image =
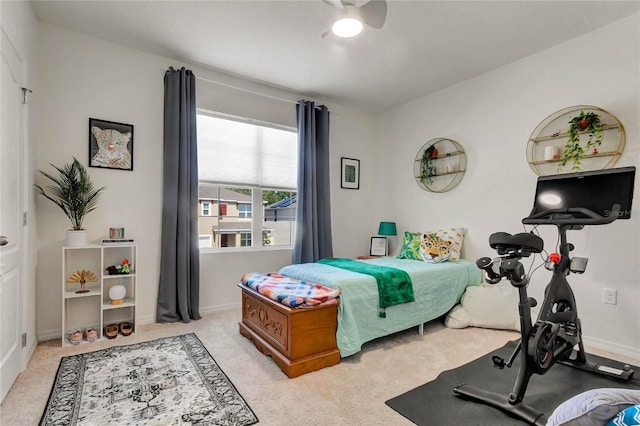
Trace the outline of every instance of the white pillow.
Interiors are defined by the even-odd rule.
[[[629,407],[640,403],[640,390],[617,388],[603,388],[586,391],[571,398],[559,405],[548,419],[547,426],[579,426],[604,425],[621,411]]]
[[[461,298],[460,304],[456,305],[446,316],[444,324],[450,328],[464,328],[469,326],[498,329],[520,330],[520,324],[518,308],[518,290],[510,284],[509,280],[503,280],[496,284],[488,284],[484,283],[479,286],[469,286]],[[533,312],[531,317],[535,318]]]

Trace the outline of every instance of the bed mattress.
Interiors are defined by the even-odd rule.
[[[379,308],[378,287],[374,277],[318,263],[309,263],[286,266],[278,272],[290,277],[319,283],[329,287],[340,289],[341,293],[338,314],[337,342],[341,357],[349,356],[359,352],[365,342],[419,325],[437,318],[445,314],[459,301],[467,286],[481,284],[481,272],[474,263],[463,259],[457,262],[446,262],[434,264],[413,260],[384,257],[362,261],[378,265],[400,269],[408,273],[412,281],[415,301],[386,308],[386,318],[379,318]]]

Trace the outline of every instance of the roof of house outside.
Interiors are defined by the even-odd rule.
[[[212,226],[212,231],[219,233],[227,233],[248,232],[252,232],[252,225],[251,221],[241,221],[239,222],[221,222],[216,226]],[[273,228],[263,227],[263,231],[271,231]]]
[[[251,196],[233,191],[223,187],[220,187],[220,200],[230,202],[245,202],[249,203],[252,201]],[[199,184],[199,200],[218,200],[218,185],[206,184]]]
[[[297,200],[296,196],[292,197],[289,197],[272,204],[267,207],[267,209],[285,208],[289,208],[295,206]]]
[[[212,226],[212,231],[216,232],[249,232],[252,230],[252,223],[249,221],[241,221],[237,222],[221,222],[216,226]]]

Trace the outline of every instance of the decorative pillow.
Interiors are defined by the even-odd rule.
[[[464,228],[451,228],[447,230],[430,231],[426,232],[422,235],[420,246],[420,254],[423,260],[429,263],[438,263],[449,260],[456,263],[460,258],[462,246],[466,229]]]
[[[559,405],[548,419],[547,426],[575,426],[602,425],[609,421],[621,411],[640,403],[640,390],[617,388],[602,388],[587,391],[579,394],[571,398]]]
[[[399,254],[398,253],[397,258],[402,259],[422,260],[422,257],[420,255],[420,242],[422,233],[415,233],[405,232],[403,239],[403,244]]]
[[[612,419],[605,426],[638,426],[640,423],[640,404],[632,406],[620,412]]]
[[[518,309],[518,302],[519,298],[517,289],[511,285],[508,280],[503,280],[496,284],[482,284],[478,286],[468,286],[460,301],[446,316],[444,322],[445,326],[451,328],[464,328],[469,326],[495,329],[520,330],[520,325]]]

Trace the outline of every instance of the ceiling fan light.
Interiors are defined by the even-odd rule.
[[[332,27],[332,31],[336,36],[344,38],[348,38],[353,37],[359,34],[363,30],[363,25],[361,21],[356,18],[350,17],[344,17],[339,19],[334,23]]]

